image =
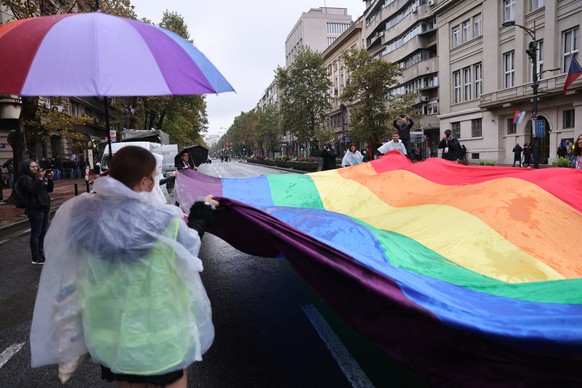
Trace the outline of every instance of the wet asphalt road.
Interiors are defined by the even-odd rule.
[[[216,335],[214,343],[201,362],[193,365],[188,369],[190,387],[411,387],[424,386],[412,374],[395,364],[380,351],[363,340],[332,313],[283,259],[262,258],[241,253],[217,237],[206,233],[200,254],[205,267],[202,278],[212,304]],[[28,340],[33,306],[41,268],[28,262],[28,233],[13,236],[0,246],[1,257],[0,288],[0,387],[63,387],[58,380],[56,366],[30,369],[30,350]],[[218,162],[200,167],[203,173],[224,177],[240,177],[285,172],[238,162]],[[74,387],[112,387],[116,385],[100,380],[98,365],[86,361],[65,386]]]

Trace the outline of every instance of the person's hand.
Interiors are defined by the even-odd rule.
[[[219,202],[217,200],[213,199],[215,197],[211,194],[208,194],[208,195],[204,197],[204,202],[210,204],[211,206],[211,207],[215,208],[219,206]]]

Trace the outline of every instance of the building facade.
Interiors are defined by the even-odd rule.
[[[343,8],[323,7],[318,8],[313,8],[308,11],[303,13],[289,34],[285,42],[285,49],[286,67],[289,67],[299,53],[304,47],[308,47],[315,51],[322,52],[334,42],[337,37],[347,30],[352,22],[352,16],[347,14],[347,9]]]
[[[513,147],[517,144],[532,143],[539,156],[539,164],[550,164],[557,158],[556,151],[559,144],[576,136],[576,118],[582,118],[581,83],[575,83],[563,95],[563,87],[571,58],[579,58],[580,43],[579,37],[582,20],[582,3],[578,1],[532,0],[525,1],[505,0],[470,1],[440,1],[433,7],[438,19],[440,51],[450,55],[440,55],[440,66],[449,70],[441,73],[442,84],[450,87],[441,89],[441,126],[452,129],[467,147],[469,161],[490,160],[506,165],[513,161]],[[546,131],[536,138],[531,119],[534,105],[537,105],[537,118]],[[513,122],[515,111],[526,111],[526,119],[517,125]],[[532,86],[537,81],[537,94]]]
[[[349,102],[341,101],[340,97],[349,80],[350,75],[343,64],[342,54],[352,49],[360,49],[364,47],[362,30],[363,22],[363,17],[360,17],[357,21],[351,24],[349,28],[332,43],[322,54],[329,78],[332,84],[331,91],[332,99],[331,103],[332,107],[326,116],[325,124],[328,129],[334,133],[336,143],[338,147],[339,154],[342,155],[349,145],[351,139],[349,135],[350,125],[350,112],[351,106]]]

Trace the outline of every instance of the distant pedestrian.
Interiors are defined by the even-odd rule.
[[[1,166],[7,170],[7,181],[9,189],[14,187],[14,173],[13,158],[11,158],[4,162],[5,163]]]
[[[361,152],[363,157],[363,161],[364,163],[369,161],[370,160],[367,150],[362,150]]]
[[[400,137],[398,133],[394,133],[392,136],[392,140],[388,142],[385,143],[376,150],[383,155],[391,151],[396,150],[405,155],[408,155],[408,152],[403,142],[401,140],[400,142]]]
[[[579,135],[575,141],[572,147],[572,154],[570,166],[576,169],[577,170],[582,170],[582,135]]]
[[[357,148],[355,144],[351,144],[345,154],[342,160],[342,167],[353,166],[360,164],[363,162],[363,155],[357,149]]]
[[[560,158],[566,158],[567,152],[567,150],[564,144],[562,143],[561,142],[557,149],[557,157]]]
[[[445,135],[439,143],[438,145],[438,149],[443,149],[442,158],[447,160],[454,161],[458,159],[461,147],[459,141],[452,135],[452,131],[449,129],[445,130]]]
[[[36,161],[28,159],[22,163],[22,174],[16,183],[19,191],[25,196],[26,200],[25,213],[29,220],[31,229],[30,234],[30,246],[33,264],[44,264],[45,260],[44,243],[44,239],[48,229],[50,214],[50,204],[51,200],[48,193],[52,192],[54,187],[53,176],[53,172],[48,170],[40,169]]]
[[[514,166],[515,168],[516,161],[519,165],[519,167],[522,167],[522,161],[521,163],[522,158],[522,154],[523,148],[517,143],[514,147],[512,151],[514,154],[513,168]]]
[[[331,143],[332,142],[328,142],[324,144],[321,155],[322,157],[322,171],[334,169],[336,168],[336,164],[337,152],[335,148]]]
[[[414,124],[413,120],[411,119],[409,115],[405,114],[400,114],[396,116],[394,122],[393,120],[393,125],[397,130],[400,140],[403,144],[406,150],[404,154],[408,156],[412,160],[410,141],[411,138],[410,131]]]
[[[523,149],[523,166],[526,167],[530,167],[532,163],[532,147],[530,143],[525,143]]]

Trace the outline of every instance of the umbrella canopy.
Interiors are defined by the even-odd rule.
[[[203,146],[197,145],[186,147],[175,157],[175,165],[178,166],[182,155],[185,153],[189,153],[190,161],[197,167],[208,159],[208,154],[209,150]]]
[[[27,96],[143,96],[204,94],[235,91],[209,60],[187,40],[168,30],[134,20],[100,13],[80,13],[47,16],[18,20],[0,26],[0,48],[3,58],[0,62],[0,93]]]

